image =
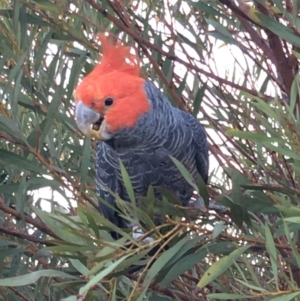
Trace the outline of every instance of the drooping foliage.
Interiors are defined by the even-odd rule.
[[[299,1],[240,2],[228,0],[208,1],[114,1],[110,0],[60,1],[3,0],[0,11],[0,223],[0,300],[218,300],[237,300],[247,298],[251,300],[298,300],[300,292],[299,218],[300,174],[299,60],[300,34]],[[132,201],[129,205],[117,200],[124,215],[131,211],[141,221],[145,231],[156,239],[152,244],[133,241],[131,234],[117,229],[97,212],[94,166],[95,142],[82,136],[75,124],[73,93],[81,78],[92,70],[101,56],[101,48],[97,42],[97,34],[106,30],[138,53],[143,74],[154,82],[168,97],[174,106],[192,113],[207,129],[210,145],[210,185],[206,188],[200,183],[193,183],[186,171],[177,163],[186,178],[204,198],[228,207],[226,212],[204,212],[181,208],[170,192],[162,191],[165,196],[163,203],[156,202],[152,187],[138,208],[125,169],[123,175]],[[166,222],[159,228],[153,230],[153,217],[159,211]],[[109,229],[123,234],[119,241],[113,241],[108,233]],[[130,274],[127,269],[134,264],[144,265],[140,271]],[[155,244],[160,247],[152,257],[145,257]]]

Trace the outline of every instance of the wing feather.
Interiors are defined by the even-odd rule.
[[[193,139],[193,145],[195,148],[195,157],[197,169],[204,181],[207,185],[208,179],[209,161],[209,157],[208,153],[209,149],[209,145],[207,139],[207,135],[205,130],[203,126],[191,115],[187,113],[183,112],[182,111],[182,115],[188,128],[192,131]]]

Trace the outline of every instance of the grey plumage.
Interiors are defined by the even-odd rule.
[[[184,206],[188,205],[193,193],[193,188],[187,183],[171,160],[169,155],[175,157],[187,168],[195,179],[199,173],[206,184],[208,179],[208,144],[205,130],[195,118],[189,114],[174,108],[164,96],[150,81],[146,81],[144,87],[152,109],[140,118],[135,127],[124,129],[114,134],[113,139],[105,142],[99,142],[97,147],[96,174],[97,194],[107,202],[114,206],[116,199],[107,191],[106,186],[118,193],[123,200],[128,201],[128,196],[123,185],[119,165],[119,159],[123,162],[129,174],[136,195],[146,195],[149,185],[164,187],[174,193]],[[125,226],[121,218],[110,208],[100,202],[100,209],[104,216],[118,226]]]

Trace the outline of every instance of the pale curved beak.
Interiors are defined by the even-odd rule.
[[[75,111],[75,116],[78,127],[81,131],[83,133],[88,136],[90,136],[98,140],[107,140],[111,138],[107,130],[106,120],[105,122],[103,115],[98,112],[95,111],[88,107],[89,106],[84,105],[82,101],[80,101],[76,104]],[[98,129],[94,129],[96,124],[98,124]]]
[[[92,125],[95,123],[100,119],[101,115],[100,113],[96,112],[83,104],[81,100],[76,104],[75,111],[75,116],[78,127],[85,135],[91,135]]]

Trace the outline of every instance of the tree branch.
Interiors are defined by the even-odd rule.
[[[43,244],[47,246],[56,246],[57,244],[51,242],[46,240],[35,237],[34,236],[27,233],[23,232],[18,229],[11,229],[7,227],[1,226],[0,227],[0,232],[3,233],[24,239],[32,242],[37,243]]]
[[[28,223],[32,225],[44,233],[58,239],[60,238],[50,229],[42,222],[37,221],[37,219],[35,219],[27,215],[24,215],[15,209],[5,204],[5,203],[4,199],[0,197],[0,210],[8,214],[10,214],[19,219],[24,219],[26,223]]]

